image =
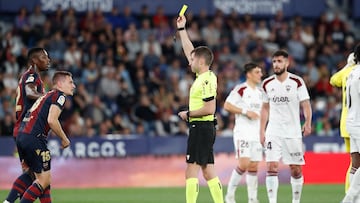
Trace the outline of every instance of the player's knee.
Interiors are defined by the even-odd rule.
[[[37,179],[37,181],[43,188],[47,188],[50,185],[51,181],[51,176],[50,171],[46,171],[36,175]]]
[[[251,162],[247,168],[247,171],[250,171],[248,172],[253,171],[257,171],[258,169],[258,163],[256,162],[254,163],[253,161],[252,164]]]
[[[301,166],[295,165],[290,165],[291,175],[292,177],[297,178],[301,178],[302,174],[302,171]]]
[[[268,162],[267,165],[267,171],[272,171],[277,172],[278,170],[278,163],[274,162]]]
[[[28,170],[27,169],[24,173],[28,174],[32,181],[34,181],[36,178],[34,173],[29,167]]]
[[[350,174],[355,174],[355,172],[359,169],[355,167],[351,167],[350,172]]]

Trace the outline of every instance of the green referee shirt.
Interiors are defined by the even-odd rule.
[[[195,80],[190,89],[189,102],[189,110],[192,111],[202,108],[204,106],[204,102],[209,101],[213,100],[211,99],[216,99],[217,89],[217,78],[215,74],[211,71],[210,70],[208,71],[203,73],[197,76],[196,80]],[[205,116],[193,118],[190,117],[190,122],[193,121],[213,121],[214,119],[214,115],[207,115]]]

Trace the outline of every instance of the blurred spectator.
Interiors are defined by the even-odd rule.
[[[128,118],[124,118],[126,117],[121,115],[122,114],[116,113],[118,114],[115,114],[112,120],[113,130],[112,134],[130,135],[132,131],[133,133],[134,131],[134,127],[132,123],[130,122]]]
[[[301,63],[303,63],[305,59],[306,55],[306,49],[305,45],[301,40],[300,36],[298,32],[293,32],[290,39],[288,40],[287,45],[287,49],[290,55],[294,58],[296,62]]]
[[[44,24],[46,20],[46,16],[42,13],[40,5],[36,5],[34,8],[34,10],[29,17],[29,21],[30,27],[39,29]]]
[[[149,19],[145,19],[141,21],[141,26],[138,32],[139,34],[139,38],[142,43],[147,41],[151,35],[155,36],[155,33],[151,26],[151,21]]]
[[[308,47],[314,44],[315,43],[315,39],[313,31],[313,27],[309,24],[307,26],[306,24],[303,30],[301,30],[300,37],[301,41],[305,44],[304,45]]]
[[[112,114],[116,113],[119,109],[117,105],[116,104],[116,99],[120,93],[121,89],[120,85],[120,81],[118,81],[117,76],[115,71],[115,67],[110,67],[102,76],[99,82],[97,91],[97,95],[99,95],[100,96],[102,101],[106,104],[109,109],[111,109]]]
[[[142,123],[145,131],[149,135],[153,135],[156,133],[155,124],[157,111],[156,107],[152,104],[150,98],[146,95],[141,95],[139,99],[139,101],[133,109],[134,111],[135,120],[136,120]]]
[[[220,36],[221,32],[219,28],[215,25],[214,21],[210,22],[209,22],[207,26],[202,28],[201,31],[202,38],[204,39],[207,45],[211,48],[216,48],[218,45],[220,40]]]
[[[23,71],[27,66],[27,53],[28,51],[26,47],[22,47],[21,50],[20,55],[17,56],[16,60],[19,66],[20,70],[20,72],[24,72]]]
[[[84,118],[86,119],[90,119],[92,122],[91,126],[96,126],[98,127],[105,119],[107,115],[110,115],[109,111],[101,100],[97,95],[94,95],[93,98],[92,103],[86,106],[84,113]]]
[[[99,53],[98,46],[98,44],[94,42],[92,42],[91,44],[90,42],[88,49],[84,50],[84,52],[83,52],[81,57],[80,55],[78,56],[82,58],[82,64],[87,64],[91,62],[92,61],[96,63],[96,65],[101,66],[103,62],[103,56],[100,51]]]
[[[71,71],[74,76],[75,77],[79,75],[80,73],[81,63],[82,55],[82,51],[80,50],[79,49],[76,43],[77,42],[72,42],[71,44],[66,50],[64,54],[64,61],[65,67]]]
[[[69,26],[71,22],[77,23],[78,20],[75,14],[75,12],[74,8],[70,7],[69,7],[65,13],[66,13],[63,18],[63,21],[61,22],[65,28]]]
[[[70,122],[68,129],[68,134],[74,137],[78,137],[85,136],[86,134],[85,120],[83,118],[80,114],[79,111],[73,111],[73,114],[71,115]]]
[[[47,50],[49,51],[49,55],[51,56],[52,63],[61,63],[64,59],[64,51],[65,53],[67,49],[67,45],[64,39],[63,38],[61,31],[56,31],[52,36],[50,41],[49,41]],[[70,63],[73,63],[71,59],[67,59],[70,66]],[[69,54],[71,54],[70,52],[67,54],[67,58],[70,58]]]
[[[87,91],[91,94],[95,94],[97,89],[98,82],[99,76],[99,69],[95,61],[93,60],[91,60],[87,65],[86,69],[82,71],[81,81],[85,84],[85,87]]]
[[[5,69],[5,73],[11,75],[11,76],[15,76],[19,74],[20,72],[20,67],[16,59],[16,57],[15,55],[10,53],[7,58],[7,59],[4,64]]]
[[[169,23],[168,17],[165,15],[164,11],[164,8],[162,6],[158,6],[155,13],[152,18],[153,25],[156,29],[158,28],[162,25],[170,24]]]
[[[270,31],[267,26],[265,20],[260,20],[262,21],[259,21],[258,27],[256,29],[256,36],[264,40],[268,40],[270,37]]]
[[[145,4],[144,3],[141,7],[140,11],[137,15],[137,18],[140,23],[144,22],[145,21],[150,22],[151,24],[152,18],[152,17],[149,12],[149,7]],[[150,27],[154,26],[150,24],[149,24]]]
[[[6,113],[4,118],[0,120],[0,136],[12,136],[13,134],[14,122],[13,115],[12,117],[11,113]]]
[[[108,23],[109,22],[112,26],[112,28],[117,28],[121,27],[121,20],[119,15],[119,11],[117,7],[113,7],[111,11],[108,15],[105,16]]]
[[[26,8],[25,7],[21,7],[23,8],[20,8],[18,13],[15,18],[15,23],[14,23],[16,31],[22,36],[22,40],[24,44],[28,45],[30,41],[31,33],[31,29],[28,17],[28,12]]]
[[[121,28],[124,30],[128,29],[130,25],[130,24],[134,24],[137,28],[139,25],[139,23],[137,19],[134,14],[133,14],[130,6],[125,6],[123,10],[123,12],[121,16],[121,21],[122,23]]]
[[[3,38],[2,39],[1,44],[2,42],[2,47],[6,50],[3,50],[6,57],[7,54],[15,54],[16,56],[20,54],[22,47],[24,46],[20,38],[16,35],[15,35],[10,31],[9,31],[5,33]]]

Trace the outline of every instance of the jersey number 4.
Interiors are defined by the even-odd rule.
[[[268,142],[266,147],[269,151],[270,150],[272,149],[272,145],[271,142]]]

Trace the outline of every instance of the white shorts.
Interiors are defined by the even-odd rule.
[[[234,141],[235,155],[236,159],[243,158],[250,158],[250,161],[262,161],[263,157],[263,148],[260,142],[258,141],[249,141],[242,139],[235,139],[234,137]]]
[[[303,148],[302,138],[286,138],[275,136],[266,136],[265,142],[265,146],[266,150],[265,149],[266,162],[279,162],[282,157],[282,159],[283,163],[289,165],[303,165],[305,164]]]
[[[350,153],[360,153],[360,138],[359,140],[358,136],[351,136],[351,133],[350,135]]]

